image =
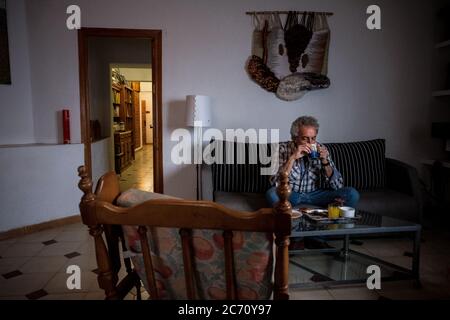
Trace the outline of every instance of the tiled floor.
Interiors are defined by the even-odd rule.
[[[135,153],[135,159],[132,163],[132,165],[120,174],[120,184],[121,190],[126,190],[130,188],[136,188],[147,191],[153,191],[153,145],[147,144],[140,150]]]
[[[88,234],[86,227],[80,223],[74,224],[0,242],[0,299],[103,299],[103,292],[98,288],[95,271],[96,267],[95,254],[92,240]],[[421,267],[422,289],[416,289],[411,281],[383,282],[381,290],[369,290],[364,286],[341,287],[332,289],[296,290],[290,289],[291,299],[438,299],[450,299],[450,233],[446,231],[425,231],[422,246]],[[404,256],[405,251],[411,250],[411,246],[408,241],[400,239],[364,239],[362,245],[352,245],[353,249],[369,253],[395,263],[409,267],[409,258]],[[68,265],[78,265],[82,273],[80,290],[69,290],[65,284],[69,276],[66,272]],[[135,299],[135,293],[130,293],[126,299]],[[144,298],[149,295],[144,294]]]
[[[78,223],[48,230],[17,238],[0,241],[0,299],[104,299],[104,293],[98,287],[95,270],[97,268],[93,243],[85,225]],[[323,300],[344,299],[450,299],[450,231],[437,228],[423,231],[424,241],[421,248],[421,275],[422,289],[416,289],[411,281],[383,282],[381,290],[368,290],[364,285],[326,289],[290,289],[291,299],[319,299]],[[404,239],[364,239],[361,244],[351,244],[352,249],[375,256],[399,265],[409,268],[411,259],[403,254],[407,251],[411,251],[411,242]],[[153,156],[152,147],[148,145],[136,154],[136,158],[132,166],[122,173],[120,181],[122,190],[136,188],[153,191]],[[81,290],[68,290],[66,283],[69,276],[66,272],[69,265],[78,265],[81,270]],[[291,280],[300,275],[290,266]],[[136,299],[136,291],[129,294],[125,299]],[[316,267],[331,267],[323,262],[318,261]],[[143,292],[143,298],[149,297],[147,293]],[[303,276],[311,279],[311,274]]]
[[[93,242],[87,231],[87,227],[79,223],[31,234],[23,237],[5,240],[0,242],[0,299],[102,299],[104,294],[98,287],[95,270],[97,268]],[[78,265],[81,270],[81,290],[68,290],[66,283],[70,274],[65,273],[69,265]],[[136,294],[130,294],[126,299],[134,299]]]

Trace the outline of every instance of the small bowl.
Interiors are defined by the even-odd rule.
[[[355,216],[355,208],[350,207],[346,207],[342,206],[343,207],[339,207],[340,215],[341,217],[348,218],[354,218]]]

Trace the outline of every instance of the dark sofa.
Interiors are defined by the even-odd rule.
[[[336,166],[343,176],[345,185],[354,187],[359,191],[361,197],[357,207],[359,209],[376,213],[383,215],[421,223],[423,204],[417,170],[413,167],[403,162],[385,157],[385,140],[380,138],[375,140],[344,143],[325,143]],[[268,207],[265,198],[265,191],[270,187],[269,176],[260,174],[260,169],[271,165],[269,164],[264,165],[258,160],[252,163],[251,155],[261,151],[271,155],[271,145],[241,143],[215,140],[211,142],[216,150],[221,146],[223,153],[223,159],[230,156],[235,160],[235,164],[223,163],[216,163],[204,167],[203,179],[210,179],[212,186],[206,193],[206,197],[231,208],[241,210],[252,211],[262,207]],[[246,164],[237,164],[236,159],[239,149],[245,156]]]

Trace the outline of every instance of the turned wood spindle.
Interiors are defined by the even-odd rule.
[[[277,188],[277,193],[280,200],[279,201],[276,205],[275,208],[277,209],[277,213],[287,214],[291,215],[291,211],[292,207],[288,199],[291,193],[291,189],[289,185],[288,173],[286,172],[281,172],[280,175],[280,180],[279,184]]]
[[[290,241],[289,234],[290,236],[290,230],[286,230],[283,232],[278,232],[275,234],[276,254],[275,277],[274,298],[278,300],[285,300],[289,299],[288,276],[289,257],[288,252]],[[292,207],[289,201],[291,190],[289,185],[288,172],[282,172],[280,175],[280,182],[277,188],[277,193],[280,200],[275,206],[275,214],[280,215],[287,215],[290,221],[292,213]]]

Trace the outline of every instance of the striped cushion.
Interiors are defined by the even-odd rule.
[[[351,186],[359,190],[370,190],[385,187],[385,139],[377,139],[375,140],[345,143],[325,143],[336,166],[342,175],[346,186]],[[249,154],[259,154],[261,145],[259,144],[240,143],[217,140],[212,142],[216,151],[221,144],[223,152],[222,163],[216,163],[211,165],[214,191],[259,193],[263,193],[270,187],[269,176],[260,174],[261,169],[270,165],[262,165],[259,161],[259,156],[255,164],[250,162]],[[245,164],[236,164],[238,152],[238,148],[242,148],[242,154],[245,155]],[[233,159],[235,164],[225,164],[227,157],[231,157],[231,149],[234,153]],[[267,156],[269,157],[271,152],[269,143],[267,150]],[[215,157],[215,151],[211,154]]]
[[[324,143],[330,153],[330,155],[336,166],[343,176],[345,185],[353,187],[359,190],[367,190],[381,188],[385,186],[385,139],[377,139],[375,140],[346,143]]]
[[[223,159],[222,164],[215,163],[211,165],[214,191],[235,192],[263,193],[270,187],[269,176],[260,174],[262,168],[269,166],[271,164],[264,165],[259,162],[259,155],[261,144],[254,144],[233,142],[217,140],[210,143],[214,144],[215,151],[212,152],[213,157],[221,144],[222,147]],[[241,154],[245,157],[245,164],[237,164],[238,150],[241,150]],[[226,164],[225,160],[232,156],[234,164]],[[270,146],[266,154],[270,158]],[[253,154],[256,161],[252,161],[251,154]]]

